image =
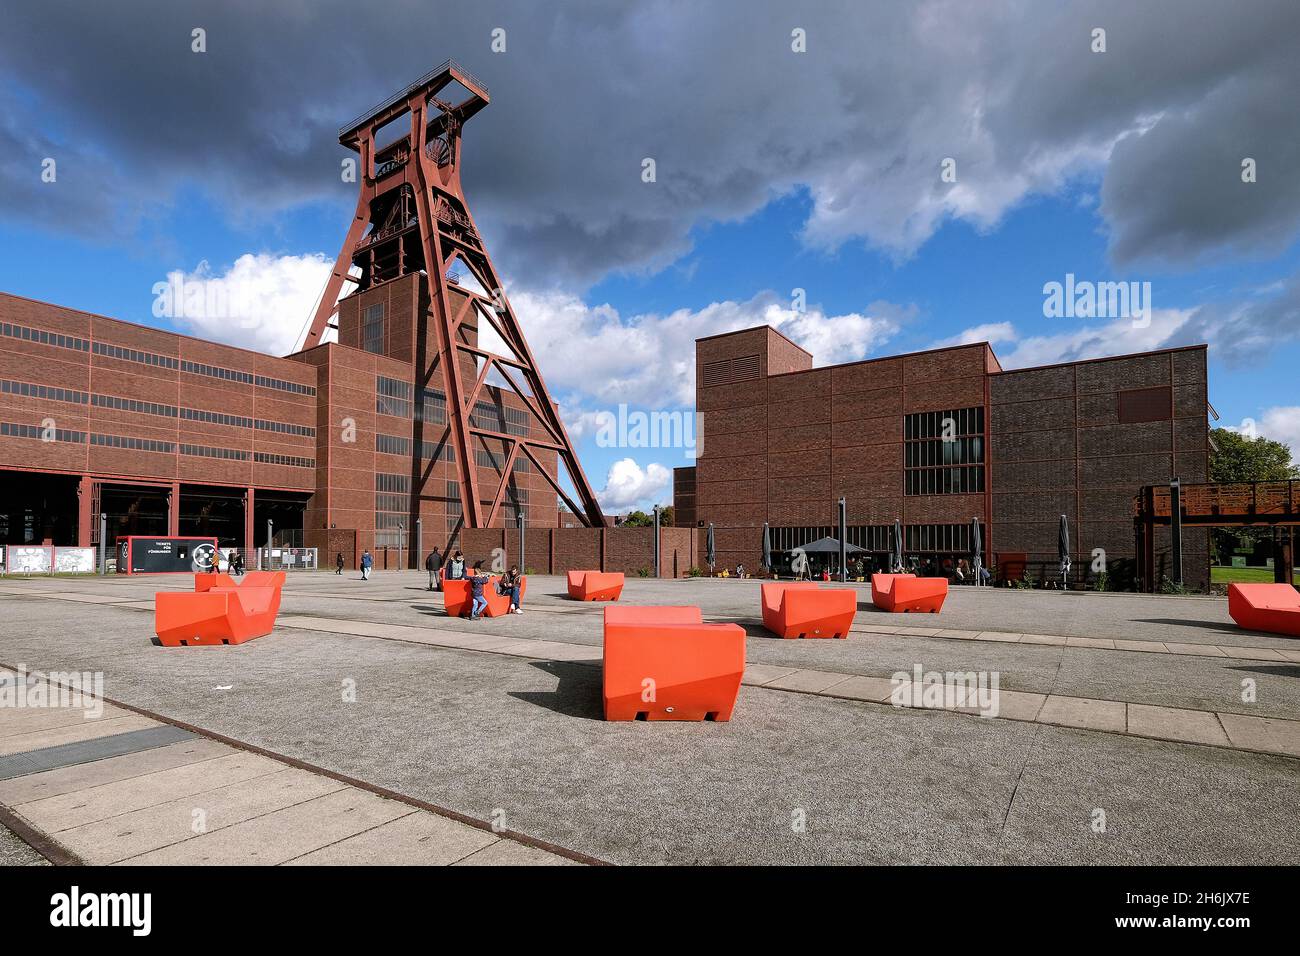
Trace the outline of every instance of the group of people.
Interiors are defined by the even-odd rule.
[[[441,591],[445,574],[445,580],[466,580],[470,584],[472,600],[469,617],[473,621],[479,620],[488,603],[483,589],[493,583],[492,576],[483,570],[483,561],[476,561],[469,565],[462,551],[456,550],[446,559],[436,546],[425,559],[425,568],[429,576],[428,591]],[[509,613],[521,614],[522,573],[517,565],[511,565],[508,570],[497,579],[494,585],[499,596],[510,596]],[[369,580],[373,565],[373,557],[367,549],[363,554],[360,562],[363,580]],[[336,575],[342,575],[345,564],[342,552],[336,554]]]
[[[491,575],[483,571],[481,560],[467,566],[467,561],[462,551],[458,549],[445,559],[445,580],[465,580],[469,582],[472,600],[469,617],[471,621],[479,620],[487,606],[487,599],[483,589],[493,583]],[[508,613],[521,614],[522,573],[517,565],[512,564],[496,581],[494,585],[499,596],[510,596],[510,605]],[[444,558],[436,546],[426,558],[425,568],[429,575],[429,591],[442,589]]]

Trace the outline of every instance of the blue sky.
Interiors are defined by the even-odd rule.
[[[598,447],[595,417],[625,401],[633,408],[689,411],[692,338],[771,321],[827,364],[987,337],[1008,367],[1208,341],[1211,400],[1227,426],[1252,418],[1263,433],[1300,445],[1300,190],[1291,177],[1300,153],[1294,117],[1279,119],[1279,95],[1300,80],[1285,40],[1298,24],[1294,6],[1257,0],[1251,18],[1232,18],[1214,4],[1145,3],[1070,4],[1051,10],[1007,0],[974,15],[950,3],[774,5],[767,22],[736,28],[721,9],[687,15],[679,5],[562,5],[548,12],[506,4],[444,5],[445,51],[369,23],[341,35],[332,3],[294,16],[238,2],[218,11],[180,2],[126,24],[58,2],[16,14],[0,50],[0,290],[280,353],[303,326],[352,213],[356,188],[339,181],[335,125],[453,52],[492,88],[494,102],[466,128],[465,189],[521,321],[575,435],[588,476],[612,511],[669,499],[668,468],[688,462],[680,450]],[[263,310],[251,325],[155,320],[152,287],[172,273],[196,274],[253,283]],[[1070,273],[1081,280],[1150,282],[1154,316],[1146,331],[1107,319],[1046,318],[1043,286]],[[490,54],[487,33],[497,23],[511,31],[511,51]],[[188,50],[191,23],[207,24],[209,52]],[[1090,29],[1107,24],[1110,49],[1089,50]],[[790,24],[807,28],[808,52],[790,50]],[[1238,166],[1247,155],[1258,162],[1257,181],[1243,184]],[[41,159],[58,159],[58,182],[40,182]],[[586,341],[580,361],[561,358],[563,341]],[[657,159],[657,182],[640,180],[644,156]],[[131,55],[96,38],[120,30]],[[939,177],[946,157],[956,157],[956,183]],[[790,308],[793,289],[805,289],[807,312]],[[855,30],[885,20],[894,27],[866,37]],[[391,6],[418,20],[423,8],[394,1]],[[312,55],[313,44],[339,50],[333,59]]]

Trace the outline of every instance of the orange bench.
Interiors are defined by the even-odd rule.
[[[918,578],[910,574],[874,574],[872,578],[872,598],[876,608],[891,612],[920,612],[939,613],[948,593],[948,581],[943,578]]]
[[[455,617],[468,617],[472,608],[472,589],[469,581],[465,579],[455,579],[449,580],[443,575],[443,593],[444,605],[447,615]],[[510,608],[510,596],[497,594],[496,585],[499,575],[490,575],[490,581],[484,585],[483,594],[487,601],[483,616],[490,617],[502,616],[508,613]],[[520,580],[520,596],[521,602],[526,593],[527,576],[522,576]]]
[[[567,575],[568,595],[575,600],[584,601],[618,600],[625,581],[623,572],[569,571]]]
[[[239,644],[271,633],[280,604],[285,572],[250,572],[238,586],[225,574],[195,574],[195,592],[158,592],[155,597],[155,631],[158,643],[164,646],[189,646]]]
[[[619,594],[623,593],[623,571],[568,571],[569,597],[576,601],[619,601]]]
[[[857,593],[850,588],[821,588],[816,582],[773,582],[761,584],[761,600],[764,627],[783,638],[846,638],[857,610]]]
[[[1300,592],[1290,585],[1282,583],[1234,584],[1229,585],[1228,596],[1229,612],[1238,627],[1290,636],[1300,637]]]
[[[745,631],[737,624],[704,624],[699,607],[643,607],[607,606],[604,610],[603,696],[605,720],[634,720],[643,714],[646,720],[730,720],[743,676],[745,661]]]

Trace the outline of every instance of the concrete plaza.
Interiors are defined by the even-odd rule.
[[[189,588],[189,577],[0,579],[0,665],[36,671],[101,671],[106,697],[125,706],[90,729],[66,720],[22,727],[0,712],[0,753],[38,762],[69,743],[167,731],[175,721],[195,736],[134,753],[0,779],[0,806],[68,852],[94,861],[437,862],[478,862],[567,862],[574,857],[618,863],[1300,863],[1300,642],[1236,629],[1222,599],[954,588],[941,615],[889,615],[875,611],[862,585],[856,622],[848,640],[780,641],[762,631],[756,581],[629,579],[622,598],[629,604],[699,604],[708,620],[737,621],[748,630],[746,682],[731,723],[606,723],[600,709],[600,607],[569,601],[561,577],[530,578],[524,614],[475,622],[448,618],[418,572],[377,572],[372,579],[305,571],[289,577],[276,633],[239,647],[170,649],[152,646],[152,595],[161,588]],[[1000,682],[999,717],[890,705],[890,677],[919,665],[925,671],[993,672]],[[243,846],[293,808],[329,798],[347,805],[312,804],[310,819],[344,820],[263,860],[249,861]],[[200,807],[208,803],[236,808],[213,816],[205,835],[140,837],[153,806]],[[283,800],[258,803],[238,789],[262,788],[272,776],[286,783]],[[0,862],[28,862],[35,855],[0,830]],[[192,760],[162,753],[196,747],[227,748]],[[59,779],[67,800],[38,785]]]

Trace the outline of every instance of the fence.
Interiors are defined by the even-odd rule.
[[[94,547],[30,546],[0,546],[0,574],[48,574],[95,573],[98,552]]]

